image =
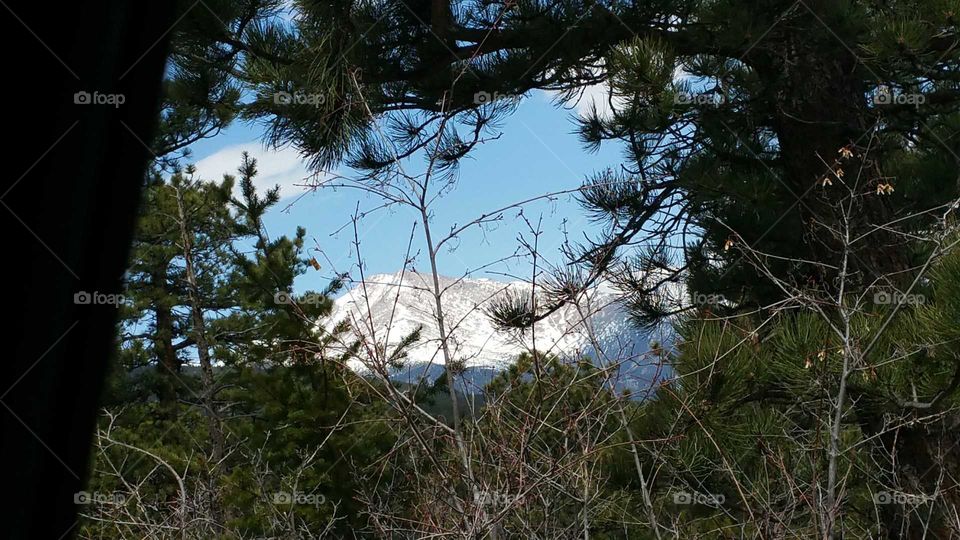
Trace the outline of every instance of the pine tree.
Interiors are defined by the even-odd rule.
[[[189,170],[173,175],[169,182],[158,179],[147,189],[144,199],[144,211],[138,227],[127,277],[126,295],[132,302],[123,314],[125,334],[121,336],[123,361],[129,368],[148,365],[156,366],[158,385],[156,391],[160,404],[172,414],[176,411],[177,390],[184,390],[178,380],[183,366],[197,346],[198,332],[207,333],[205,317],[210,313],[227,311],[236,304],[229,287],[224,283],[223,268],[229,266],[231,257],[226,247],[239,238],[233,225],[228,204],[234,180],[226,178],[222,183],[199,182]],[[185,253],[192,261],[189,273],[184,262]],[[195,309],[202,321],[193,317],[190,309]]]
[[[659,441],[645,457],[646,464],[659,470],[655,483],[658,511],[679,516],[681,536],[707,534],[734,523],[748,523],[748,535],[776,537],[787,533],[823,537],[824,482],[828,468],[829,424],[843,372],[844,343],[819,313],[792,310],[780,313],[772,320],[757,318],[730,319],[689,317],[679,328],[680,336],[670,360],[677,377],[659,390],[653,402],[642,406],[635,428],[642,439]],[[843,471],[842,532],[853,537],[950,537],[952,510],[958,496],[955,486],[940,480],[954,473],[960,461],[955,430],[960,364],[954,336],[957,326],[956,299],[960,252],[953,251],[936,264],[920,305],[863,310],[853,315],[851,341],[866,355],[847,379],[849,399],[844,405],[840,434],[839,470]],[[677,503],[676,493],[722,497],[723,505]],[[886,332],[876,333],[879,326],[890,315],[892,323]],[[867,349],[875,335],[879,338],[873,349]]]
[[[118,535],[140,536],[160,522],[177,522],[186,512],[194,517],[184,525],[201,537],[212,531],[284,537],[336,526],[342,535],[364,524],[352,498],[357,489],[352,467],[337,466],[350,451],[350,465],[362,466],[388,450],[393,442],[383,421],[383,406],[364,395],[368,386],[345,368],[343,352],[330,353],[326,346],[342,339],[343,324],[328,332],[318,323],[332,307],[328,296],[340,287],[338,279],[322,292],[293,293],[293,280],[317,266],[305,253],[306,230],[298,229],[294,237],[269,237],[261,218],[279,199],[278,187],[259,193],[254,185],[256,162],[244,153],[237,176],[227,175],[219,183],[200,179],[190,167],[148,186],[129,271],[120,354],[108,396],[93,483],[98,492],[119,492],[153,501],[150,505],[128,507]],[[276,493],[308,493],[324,504],[283,506]],[[186,498],[156,459],[184,473],[183,483],[191,490]],[[84,526],[84,533],[100,537],[114,533],[92,523]],[[356,408],[358,398],[368,403],[360,410]],[[277,513],[290,514],[278,522]],[[359,443],[365,451],[352,451]]]
[[[234,76],[247,50],[257,46],[232,39],[236,34],[243,34],[263,21],[276,15],[282,10],[282,3],[275,0],[246,0],[239,2],[216,0],[207,0],[201,5],[180,1],[175,16],[176,24],[172,27],[167,69],[164,80],[158,127],[150,147],[155,160],[150,166],[168,172],[177,169],[190,155],[190,146],[197,141],[215,136],[232,123],[242,108],[241,99],[242,87]]]

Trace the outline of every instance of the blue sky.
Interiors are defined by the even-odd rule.
[[[456,186],[435,203],[432,224],[435,236],[492,210],[545,193],[578,187],[587,175],[607,167],[618,167],[622,160],[622,149],[614,144],[605,145],[598,153],[586,153],[574,133],[576,109],[558,107],[545,92],[529,94],[500,128],[501,137],[478,147],[462,162]],[[293,148],[270,152],[262,144],[258,125],[236,123],[217,137],[194,144],[189,162],[195,163],[202,178],[219,178],[222,174],[235,172],[244,149],[257,158],[260,172],[257,183],[262,188],[280,183],[282,200],[264,219],[271,235],[292,234],[298,225],[307,228],[311,248],[323,267],[319,273],[312,270],[297,282],[297,292],[322,288],[337,270],[358,278],[352,226],[347,226],[359,202],[361,212],[379,206],[379,202],[354,190],[321,190],[304,195],[304,189],[294,185],[309,174]],[[474,228],[462,235],[452,251],[444,249],[438,258],[440,273],[457,277],[470,270],[473,278],[510,279],[502,274],[529,276],[529,264],[519,261],[480,268],[516,252],[520,233],[530,237],[525,224],[512,209],[496,227]],[[399,207],[372,212],[358,225],[366,275],[397,272],[402,266],[411,228],[417,217],[412,210]],[[564,221],[571,238],[582,239],[584,232],[597,231],[571,196],[566,195],[554,200],[528,204],[523,212],[532,223],[542,219],[543,233],[539,240],[542,256],[555,263],[561,262],[559,248],[563,240]],[[418,270],[427,271],[429,262],[421,255],[414,264]],[[414,251],[424,244],[420,227],[414,240]],[[579,103],[582,108],[596,94],[592,92]],[[350,175],[349,169],[339,169],[338,174]]]

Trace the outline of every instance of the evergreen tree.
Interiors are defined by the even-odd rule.
[[[234,36],[241,34],[282,12],[282,3],[275,0],[245,0],[241,1],[207,0],[201,5],[189,2],[177,2],[176,24],[172,27],[167,71],[164,81],[158,128],[150,146],[155,159],[151,167],[168,172],[177,168],[183,160],[190,156],[190,145],[200,140],[216,136],[234,120],[242,107],[241,99],[242,87],[234,76],[247,50],[257,45],[234,40]]]
[[[293,293],[293,281],[317,265],[304,255],[305,229],[298,229],[295,237],[268,237],[262,221],[263,214],[279,201],[279,188],[275,187],[260,195],[255,188],[256,162],[244,153],[239,171],[239,196],[234,197],[235,177],[227,174],[220,183],[198,179],[192,167],[148,186],[128,274],[119,356],[107,402],[108,411],[136,404],[133,426],[154,415],[159,444],[185,450],[177,459],[186,459],[191,442],[206,441],[198,450],[207,460],[193,465],[203,472],[211,502],[206,507],[215,523],[225,524],[236,517],[228,503],[231,488],[222,484],[224,478],[230,481],[234,466],[240,464],[240,476],[251,474],[249,466],[231,455],[249,439],[236,436],[237,426],[227,422],[244,392],[223,392],[238,385],[249,390],[259,385],[300,384],[299,379],[284,376],[286,366],[299,365],[311,379],[322,380],[325,393],[343,394],[342,355],[328,355],[326,348],[346,328],[342,325],[328,334],[317,323],[332,307],[328,296],[341,287],[336,279],[322,292]],[[326,401],[325,414],[340,417],[349,406],[343,401]],[[198,412],[204,419],[207,434],[198,437],[193,431]],[[279,368],[275,377],[257,377],[258,372]],[[263,412],[258,408],[248,408],[248,413],[255,416]],[[306,411],[307,404],[298,404],[293,410]]]
[[[192,355],[196,357],[198,332],[208,333],[206,317],[227,312],[236,306],[235,294],[225,282],[224,268],[229,268],[232,255],[226,247],[239,239],[228,205],[234,180],[225,178],[220,184],[195,180],[192,169],[173,175],[169,182],[158,179],[148,187],[144,199],[144,211],[138,227],[127,277],[126,295],[131,301],[123,313],[122,363],[129,368],[156,365],[157,379],[156,395],[163,407],[175,412],[178,388],[183,390],[177,379],[183,365]],[[184,261],[186,253],[192,260],[189,276]],[[193,319],[191,310],[196,310],[204,320]]]

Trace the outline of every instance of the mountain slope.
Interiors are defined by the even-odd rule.
[[[452,358],[462,361],[468,368],[468,377],[478,386],[514,361],[517,355],[532,348],[567,359],[588,357],[601,366],[620,360],[623,364],[621,387],[635,387],[656,378],[655,359],[648,354],[650,340],[666,342],[665,337],[639,331],[630,324],[626,312],[616,303],[613,291],[601,287],[589,293],[578,309],[571,305],[537,323],[532,331],[502,331],[495,328],[484,311],[492,299],[509,291],[529,296],[531,287],[525,282],[502,282],[493,280],[439,277],[446,325],[450,335],[448,342]],[[362,337],[368,345],[376,343],[381,349],[385,342],[388,355],[410,333],[421,327],[421,340],[407,350],[406,369],[397,375],[406,380],[426,373],[429,380],[440,374],[444,363],[437,321],[432,275],[407,271],[368,277],[365,283],[357,284],[335,301],[334,310],[325,323],[330,327],[344,319],[350,322],[358,339]],[[353,368],[363,370],[362,362],[354,361]],[[599,355],[594,343],[599,345]]]

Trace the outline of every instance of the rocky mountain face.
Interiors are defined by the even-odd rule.
[[[589,293],[579,306],[568,306],[536,324],[532,331],[505,331],[495,328],[486,312],[493,298],[508,293],[530,295],[531,286],[523,282],[505,282],[486,279],[440,277],[439,282],[451,357],[463,361],[466,366],[466,391],[477,390],[498,372],[513,362],[520,353],[535,349],[569,360],[587,357],[599,366],[619,362],[618,387],[636,390],[646,389],[650,383],[663,375],[658,359],[649,352],[651,342],[669,343],[669,331],[642,331],[633,326],[611,288],[601,286]],[[334,311],[325,323],[328,327],[347,319],[359,337],[389,352],[394,350],[406,336],[420,328],[420,340],[408,349],[403,369],[395,373],[395,378],[406,381],[415,380],[425,374],[430,381],[442,373],[444,364],[431,274],[407,271],[369,276],[364,283],[357,283],[335,301]],[[365,369],[362,362],[354,359],[352,367],[360,371]]]

